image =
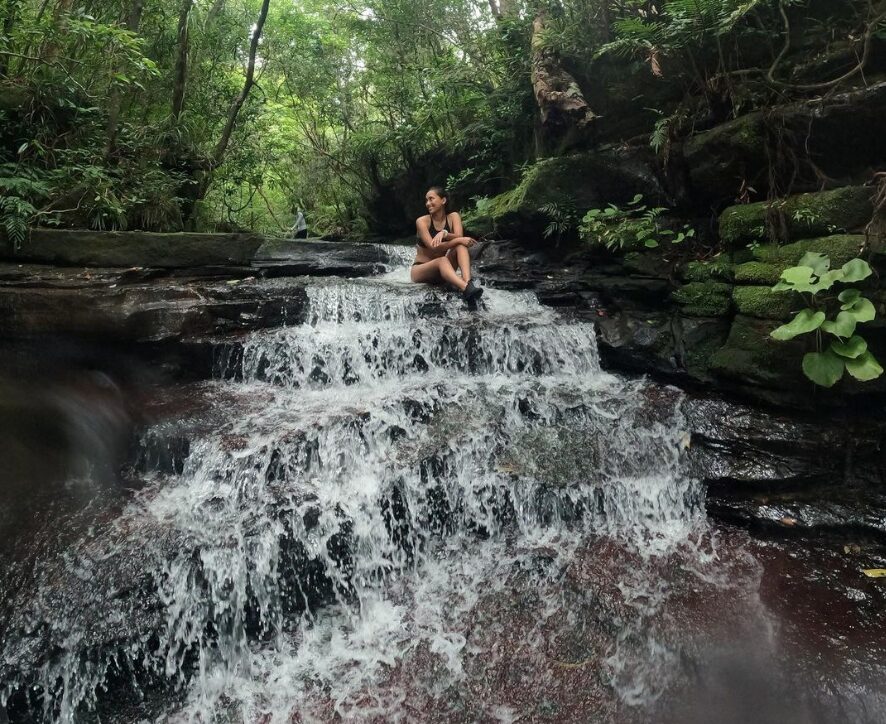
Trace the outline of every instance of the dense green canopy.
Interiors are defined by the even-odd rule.
[[[467,196],[496,193],[520,180],[521,165],[571,144],[598,142],[597,118],[605,107],[610,136],[643,134],[664,157],[672,140],[713,119],[721,120],[783,99],[826,92],[860,75],[886,15],[883,3],[853,0],[841,3],[778,0],[424,0],[5,0],[0,13],[0,220],[12,237],[32,223],[127,229],[171,230],[246,227],[282,234],[298,206],[307,211],[312,228],[328,233],[362,233],[386,211],[378,200],[395,181],[447,181]],[[835,57],[806,73],[801,59],[826,60]],[[622,115],[626,123],[615,129],[611,120]]]

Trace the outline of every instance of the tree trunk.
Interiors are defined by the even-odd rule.
[[[106,125],[106,137],[105,158],[110,158],[116,149],[116,142],[122,99],[120,86],[114,85],[111,90],[108,103],[108,117]],[[135,34],[139,27],[145,0],[132,0],[124,24],[127,30]]]
[[[268,14],[270,0],[263,0],[258,19],[253,32],[250,44],[246,74],[243,87],[240,92],[234,99],[229,108],[226,122],[220,138],[216,145],[209,163],[209,169],[202,175],[198,188],[197,200],[201,200],[205,197],[212,179],[212,172],[222,163],[240,111],[248,96],[255,82],[254,78],[257,50],[258,46]]]
[[[174,73],[174,82],[172,104],[172,115],[174,122],[178,121],[183,110],[185,97],[188,63],[189,43],[188,22],[193,0],[183,0],[180,9],[177,36],[177,55]]]
[[[220,14],[224,7],[225,0],[215,0],[207,13],[204,23],[204,29],[210,27],[215,20]]]
[[[542,38],[546,21],[546,11],[540,10],[534,19],[531,46],[531,77],[535,98],[540,111],[542,127],[551,130],[564,131],[587,126],[596,116],[589,106],[580,88],[572,75],[562,67],[557,53],[544,45]]]
[[[15,23],[16,12],[18,8],[18,4],[17,0],[10,0],[2,14],[3,20],[2,33],[5,37],[9,38]],[[0,55],[0,75],[6,75],[9,60],[9,56]]]

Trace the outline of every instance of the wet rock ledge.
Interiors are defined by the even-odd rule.
[[[524,243],[499,241],[479,245],[474,252],[482,278],[494,286],[533,289],[542,302],[596,322],[603,363],[616,370],[648,374],[691,391],[685,407],[693,471],[709,485],[709,512],[726,520],[780,532],[886,538],[886,520],[877,512],[886,507],[886,423],[875,415],[859,416],[844,405],[815,410],[828,399],[811,395],[788,354],[781,366],[769,370],[760,363],[745,377],[720,374],[708,361],[746,324],[768,323],[733,311],[729,295],[725,309],[691,308],[674,292],[693,284],[673,277],[673,267],[647,256],[601,261],[581,252],[540,251]],[[219,353],[236,347],[248,331],[304,322],[310,275],[357,277],[381,273],[397,263],[398,251],[377,245],[310,241],[265,243],[255,236],[111,234],[53,231],[37,233],[35,244],[7,250],[0,264],[0,368],[8,380],[43,391],[49,379],[59,386],[84,384],[79,372],[109,377],[118,387],[129,436],[154,418],[144,411],[145,387],[203,380],[217,372]],[[23,408],[12,401],[1,410],[12,431]],[[181,257],[169,237],[185,238]],[[39,260],[65,262],[55,265],[35,263]]]

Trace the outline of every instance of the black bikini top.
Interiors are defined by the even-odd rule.
[[[448,214],[444,220],[444,226],[440,229],[435,229],[433,219],[429,219],[429,233],[432,239],[443,230],[448,233],[452,232],[448,225]],[[421,240],[417,245],[422,246]]]

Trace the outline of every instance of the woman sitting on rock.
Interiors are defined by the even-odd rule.
[[[460,290],[463,298],[470,306],[474,305],[483,293],[483,289],[472,282],[469,249],[477,241],[464,235],[462,222],[458,213],[446,211],[447,195],[443,187],[433,186],[426,192],[425,205],[429,213],[416,220],[416,232],[418,240],[416,257],[411,269],[412,282],[438,283],[442,281],[450,284]],[[461,277],[456,273],[461,270]]]

